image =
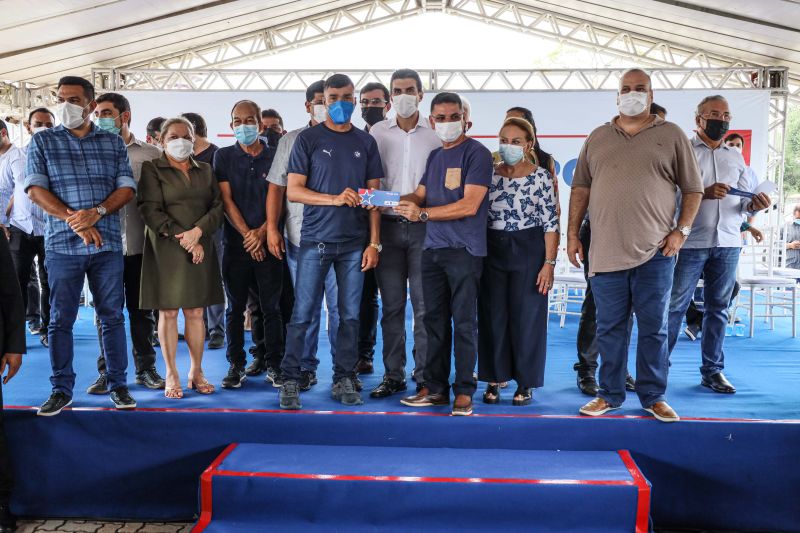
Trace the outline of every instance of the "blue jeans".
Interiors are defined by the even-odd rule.
[[[695,291],[698,281],[702,275],[704,281],[703,292],[703,312],[701,345],[702,359],[701,373],[703,377],[709,377],[722,371],[724,367],[724,356],[723,347],[726,325],[729,318],[728,308],[736,280],[736,274],[741,249],[737,247],[718,247],[698,249],[684,249],[680,251],[675,269],[669,309],[669,350],[671,354],[681,328],[681,322]]]
[[[295,290],[295,302],[291,320],[287,329],[286,349],[281,368],[285,380],[300,380],[301,360],[306,352],[307,338],[314,314],[319,316],[326,279],[332,267],[335,273],[338,291],[337,298],[339,321],[335,345],[336,349],[333,359],[334,382],[346,377],[354,377],[358,354],[359,309],[364,277],[361,266],[364,243],[360,240],[341,243],[318,243],[302,242],[299,250]]]
[[[335,359],[337,333],[339,322],[339,316],[337,302],[337,292],[336,277],[333,270],[329,270],[325,278],[324,292],[327,306],[327,329],[331,350],[332,360]],[[317,357],[318,337],[321,321],[321,306],[317,306],[314,311],[307,332],[304,351],[301,358],[301,370],[316,371],[320,361]],[[297,271],[300,248],[286,241],[286,258],[290,273],[293,286],[297,285]]]
[[[46,256],[45,262],[49,277],[50,290],[51,318],[48,331],[50,339],[49,349],[53,374],[51,380],[54,392],[62,392],[72,397],[75,379],[72,362],[74,357],[73,326],[77,316],[84,277],[88,277],[89,287],[94,299],[95,311],[101,324],[103,349],[107,366],[107,378],[111,390],[126,386],[127,353],[123,309],[125,298],[123,284],[124,261],[122,252],[103,252],[91,255],[69,255],[52,252]]]
[[[667,340],[667,321],[675,258],[665,256],[659,250],[654,257],[640,266],[621,271],[596,274],[590,281],[597,310],[597,339],[601,360],[599,371],[600,390],[597,395],[616,408],[626,399],[625,385],[628,344],[628,325],[631,311],[635,312],[638,328],[638,336],[636,364],[636,391],[643,407],[647,408],[664,399],[667,383],[669,356]]]

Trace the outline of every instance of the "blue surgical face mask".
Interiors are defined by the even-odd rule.
[[[243,124],[234,127],[233,132],[234,136],[238,142],[245,146],[251,146],[258,138],[259,131],[258,130],[258,126],[254,125]]]
[[[340,125],[349,122],[355,107],[354,103],[347,101],[338,101],[329,105],[327,109],[328,115],[335,124]]]
[[[116,126],[116,118],[102,117],[97,119],[96,123],[97,127],[101,129],[109,132],[115,134],[120,134],[120,128]]]
[[[794,220],[794,224],[799,225],[800,225],[800,220],[799,218],[795,218]]]
[[[504,163],[512,166],[518,163],[524,156],[524,151],[522,146],[509,144],[499,144],[499,154]]]

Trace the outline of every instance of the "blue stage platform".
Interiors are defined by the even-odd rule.
[[[800,340],[791,338],[787,322],[777,320],[775,332],[757,323],[755,339],[729,337],[726,343],[727,375],[740,391],[732,396],[718,395],[699,385],[699,345],[682,336],[673,355],[668,399],[685,421],[677,424],[660,424],[641,410],[634,394],[616,415],[592,420],[577,415],[577,409],[588,399],[577,391],[574,372],[576,320],[569,318],[564,330],[551,320],[545,387],[534,392],[534,404],[523,408],[510,406],[514,385],[503,391],[503,402],[497,407],[476,403],[475,417],[453,419],[444,408],[412,410],[399,404],[399,396],[384,400],[366,400],[364,406],[345,408],[330,399],[330,362],[326,340],[320,341],[320,384],[303,396],[303,412],[278,411],[277,388],[251,377],[240,391],[221,390],[208,397],[187,391],[183,400],[168,400],[160,393],[132,385],[131,389],[140,407],[134,412],[114,412],[107,397],[89,396],[83,391],[95,378],[96,339],[91,310],[83,310],[76,331],[77,388],[73,408],[52,419],[36,418],[34,408],[50,394],[48,352],[29,336],[30,349],[20,373],[4,390],[7,429],[18,479],[12,507],[27,516],[122,518],[173,520],[197,518],[199,476],[230,443],[507,450],[629,451],[652,487],[651,517],[656,528],[699,528],[741,531],[800,531],[800,502],[795,492],[800,483]],[[218,385],[227,368],[223,350],[205,352],[205,366],[208,378]],[[378,355],[375,375],[364,377],[365,393],[380,381],[381,360]],[[184,374],[188,369],[188,354],[184,343],[180,345],[179,366]],[[413,524],[400,522],[395,529],[413,529]]]

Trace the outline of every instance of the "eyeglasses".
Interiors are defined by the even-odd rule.
[[[387,101],[381,98],[365,99],[367,98],[359,100],[362,107],[368,107],[386,106]]]
[[[710,119],[717,120],[722,120],[729,123],[732,119],[732,115],[728,112],[720,113],[716,111],[712,111],[706,114],[700,116],[706,120]]]

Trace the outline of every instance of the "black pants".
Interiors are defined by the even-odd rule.
[[[280,367],[283,341],[283,327],[279,303],[282,289],[283,263],[270,254],[261,262],[255,261],[238,245],[226,246],[223,258],[223,276],[228,303],[226,314],[227,358],[229,363],[241,368],[247,363],[244,347],[244,311],[247,304],[250,286],[257,286],[259,304],[262,315],[264,356],[269,366]],[[253,317],[254,323],[258,317]]]
[[[44,264],[42,266],[36,269],[31,268],[31,274],[25,291],[27,292],[26,321],[30,324],[41,324],[42,320],[41,311],[41,292],[39,280],[38,270],[44,270]]]
[[[155,368],[156,355],[153,346],[153,339],[155,334],[156,322],[153,310],[139,309],[140,290],[142,263],[142,254],[124,256],[124,264],[123,279],[125,295],[125,302],[128,313],[129,328],[136,374],[138,375],[147,370]],[[100,354],[97,361],[98,373],[103,374],[107,371],[102,339],[102,329],[100,323],[96,321],[97,328],[100,345]]]
[[[4,409],[2,390],[2,386],[0,383],[0,502],[8,501],[13,487],[13,478],[6,436],[5,431],[4,416],[3,407]]]
[[[577,337],[577,353],[578,361],[573,368],[580,373],[590,373],[594,375],[598,367],[599,350],[596,338],[597,327],[596,314],[596,308],[588,276],[589,270],[589,251],[591,243],[591,229],[589,220],[584,220],[580,229],[579,238],[583,248],[584,258],[583,264],[584,274],[587,284],[579,322]],[[629,346],[633,323],[633,318],[631,314],[628,325],[628,344]]]
[[[548,297],[540,293],[536,281],[545,259],[544,234],[540,226],[519,231],[488,230],[488,255],[484,262],[478,304],[479,380],[494,383],[504,382],[513,379],[522,388],[543,387],[546,354]]]
[[[11,225],[9,229],[10,234],[9,245],[18,281],[21,288],[28,288],[30,280],[34,274],[34,257],[38,262],[38,274],[40,282],[40,290],[37,295],[40,301],[36,302],[43,328],[42,332],[46,334],[50,319],[50,292],[47,273],[45,267],[45,252],[44,237],[30,235]],[[31,293],[29,290],[22,290],[23,302],[27,309],[29,305]]]
[[[251,340],[253,344],[249,351],[256,359],[264,359],[266,352],[264,331],[263,314],[259,305],[258,288],[257,283],[253,282],[248,289],[248,296],[246,308],[250,315],[251,325]]]
[[[449,378],[451,367],[451,344],[455,359],[455,381],[452,388],[456,395],[463,394],[472,396],[477,388],[473,374],[477,357],[477,301],[483,262],[483,258],[470,255],[464,248],[425,249],[422,256],[422,281],[426,304],[424,321],[428,342],[427,354],[423,378],[425,384],[431,393],[449,393]]]
[[[376,344],[377,326],[379,312],[378,295],[378,287],[374,268],[364,273],[364,282],[360,306],[359,323],[358,348],[359,358],[372,361],[374,357],[374,349]]]

